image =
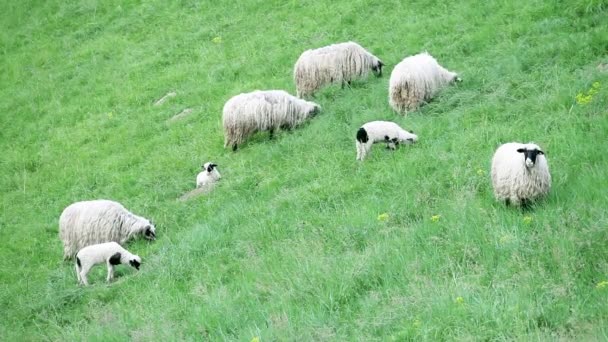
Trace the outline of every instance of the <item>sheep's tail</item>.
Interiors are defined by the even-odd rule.
[[[368,135],[366,131],[362,126],[357,132],[356,137],[357,141],[364,143],[366,143],[369,139]]]

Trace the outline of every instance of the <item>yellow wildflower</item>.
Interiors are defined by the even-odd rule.
[[[479,176],[482,176],[486,173],[485,172],[483,169],[479,169],[478,168],[477,173]]]
[[[592,89],[599,89],[601,85],[602,84],[598,81],[594,82],[592,85]]]
[[[599,282],[596,286],[597,289],[601,289],[607,287],[608,287],[608,281],[603,281]]]
[[[420,327],[421,325],[421,321],[419,319],[415,319],[413,322],[413,326],[416,328]]]
[[[251,340],[251,342],[260,342],[260,338],[258,337],[253,337]]]
[[[221,37],[217,36],[218,37],[214,37],[212,40],[213,43],[218,44],[222,42],[222,41]]]
[[[464,300],[463,297],[459,297],[461,296],[457,297],[456,296],[455,303],[458,304],[464,304]]]
[[[377,219],[380,221],[387,221],[389,218],[389,214],[387,213],[383,213],[379,215],[378,215]]]
[[[109,119],[112,119],[113,117],[113,112],[109,112],[107,115]]]
[[[524,216],[523,220],[524,224],[530,224],[532,221],[533,220],[531,216]]]
[[[434,222],[438,222],[441,216],[442,215],[434,215],[431,217],[431,221]]]

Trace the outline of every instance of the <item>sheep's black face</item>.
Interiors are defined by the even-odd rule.
[[[311,117],[313,117],[320,113],[320,107],[318,106],[314,106],[312,110],[310,110],[309,115]]]
[[[382,61],[378,60],[377,64],[373,66],[372,65],[372,70],[375,75],[379,77],[382,76],[382,68],[384,65],[384,63]]]
[[[130,265],[138,270],[139,270],[139,268],[141,264],[141,262],[135,259],[133,259],[129,261],[129,263]]]
[[[521,148],[516,151],[523,154],[524,154],[525,161],[526,167],[531,168],[535,166],[536,160],[538,155],[544,155],[544,152],[540,150],[536,149],[531,149]]]
[[[217,164],[214,164],[212,163],[208,165],[206,169],[206,171],[210,173],[211,172],[213,171],[216,166],[217,168]]]
[[[155,234],[155,228],[153,225],[149,225],[145,227],[144,234],[145,238],[151,240],[155,240],[156,235]]]
[[[455,75],[454,76],[452,80],[453,83],[461,83],[462,81],[462,80],[457,74]]]

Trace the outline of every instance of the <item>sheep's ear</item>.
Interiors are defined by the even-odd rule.
[[[412,130],[410,130],[409,133],[414,134],[414,131]]]
[[[517,152],[522,153],[526,152],[526,149],[524,148],[520,148],[516,150]]]
[[[544,155],[544,152],[542,150],[538,150],[538,154],[543,155]]]

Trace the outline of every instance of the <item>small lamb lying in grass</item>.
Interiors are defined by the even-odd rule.
[[[141,263],[141,259],[139,256],[132,254],[115,242],[108,242],[106,243],[92,245],[82,248],[76,255],[76,271],[79,282],[84,285],[88,285],[87,275],[91,268],[95,265],[103,263],[107,264],[108,271],[107,280],[109,282],[113,279],[114,273],[114,266],[121,264],[129,264],[139,270]]]

